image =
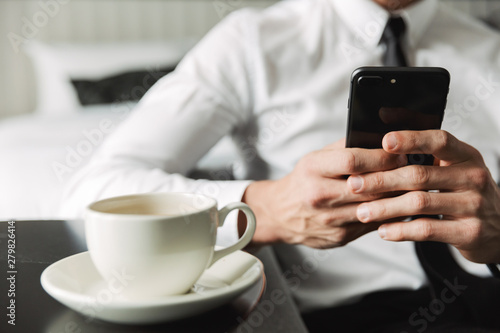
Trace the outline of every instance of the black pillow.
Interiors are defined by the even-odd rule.
[[[81,105],[106,104],[129,101],[136,101],[140,100],[153,84],[157,82],[160,78],[174,70],[176,66],[150,71],[137,71],[124,73],[98,80],[72,80],[71,82],[75,88]]]

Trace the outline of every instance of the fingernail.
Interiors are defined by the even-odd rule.
[[[385,239],[387,235],[387,231],[385,226],[380,226],[378,229],[379,236],[383,239]]]
[[[395,136],[396,135],[389,134],[386,139],[387,147],[391,150],[393,150],[397,145],[397,140]]]
[[[363,184],[363,178],[359,176],[351,176],[349,179],[349,184],[353,191],[356,192],[357,192],[362,188]]]
[[[402,154],[398,156],[397,162],[399,167],[406,166],[408,162],[406,155]]]
[[[369,208],[365,205],[360,205],[357,210],[357,215],[359,220],[363,222],[368,222],[370,217],[370,212]]]

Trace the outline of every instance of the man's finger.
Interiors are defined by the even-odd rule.
[[[459,217],[471,216],[481,203],[480,197],[472,198],[470,192],[458,193],[433,193],[421,191],[412,191],[397,197],[377,200],[359,205],[357,209],[357,217],[362,222],[382,221],[394,218],[400,217],[420,215],[441,215]]]
[[[382,142],[384,150],[391,153],[398,154],[430,154],[441,160],[450,164],[459,163],[469,159],[475,154],[476,150],[469,145],[459,140],[449,133],[442,130],[428,130],[426,131],[405,131],[391,132],[385,135]]]
[[[356,214],[357,204],[349,204],[340,206],[333,210],[329,207],[321,208],[318,218],[325,223],[322,223],[331,227],[339,227],[351,222],[355,222],[359,223],[359,221]]]
[[[408,222],[399,222],[383,224],[378,229],[378,233],[382,239],[390,241],[435,241],[448,243],[456,246],[466,243],[469,237],[468,233],[471,228],[470,223],[464,222],[440,220],[427,218],[421,218]]]
[[[351,216],[356,220],[356,211],[357,203],[375,200],[395,195],[391,193],[357,194],[352,192],[345,184],[345,180],[322,178],[311,182],[308,190],[305,191],[306,201],[310,206],[318,209],[325,208],[329,210],[333,207],[336,207],[335,212],[342,205],[349,203],[354,203]]]
[[[346,175],[357,174],[394,169],[406,165],[407,160],[405,155],[400,155],[390,154],[381,149],[371,149],[350,148],[338,150],[322,150],[312,153],[307,160],[308,169],[324,177],[331,178],[335,178]]]
[[[458,166],[439,167],[429,166],[412,165],[387,171],[377,172],[361,175],[354,175],[348,178],[348,187],[355,193],[380,193],[394,191],[429,190],[439,189],[440,190],[451,190],[458,191],[467,189],[472,187],[477,183],[480,187],[483,178],[488,177],[486,169],[474,168],[469,168],[465,169]]]

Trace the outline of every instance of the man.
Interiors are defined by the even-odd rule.
[[[366,295],[389,290],[423,290],[428,280],[410,241],[436,241],[452,244],[455,258],[469,271],[484,276],[490,275],[485,265],[475,264],[500,262],[500,192],[493,179],[498,176],[496,162],[500,120],[499,61],[500,40],[497,33],[433,0],[410,1],[358,0],[285,1],[261,12],[244,10],[230,16],[210,32],[185,58],[174,73],[156,84],[129,118],[113,133],[90,163],[74,180],[68,190],[65,212],[74,214],[91,201],[110,196],[153,191],[196,191],[216,197],[220,205],[241,199],[249,204],[257,216],[258,226],[253,240],[256,245],[273,244],[286,278],[302,312],[308,314],[328,309],[350,309],[351,304],[368,304]],[[390,15],[400,15],[406,23],[405,48],[411,66],[440,66],[448,69],[452,77],[447,113],[442,127],[449,131],[395,132],[384,136],[383,150],[345,149],[341,139],[345,133],[350,73],[359,66],[380,65],[384,48],[379,42]],[[231,134],[239,148],[244,165],[236,167],[237,181],[195,181],[186,177],[203,155],[225,134]],[[414,329],[433,324],[437,318],[409,321],[409,316],[432,298],[422,298],[407,302],[412,296],[403,296],[409,310],[389,322],[402,321]],[[411,153],[433,154],[439,163],[433,167],[407,166],[405,155]],[[324,315],[321,320],[341,330],[359,323],[343,319],[341,310],[335,315]],[[225,223],[222,242],[233,242],[238,237],[238,223]],[[403,223],[407,216],[441,214],[442,220],[422,217]],[[366,330],[374,320],[364,312],[360,320]],[[391,311],[401,303],[399,294],[390,296]],[[313,331],[317,316],[307,323]],[[404,194],[392,197],[386,194],[400,191]],[[380,322],[380,328],[388,326],[388,320]]]

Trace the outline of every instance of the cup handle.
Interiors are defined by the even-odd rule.
[[[255,232],[256,226],[256,219],[254,214],[250,207],[243,203],[237,202],[235,203],[231,203],[227,205],[219,211],[219,220],[220,222],[219,227],[223,225],[228,214],[232,211],[236,209],[243,211],[245,215],[247,220],[247,224],[246,229],[244,233],[240,239],[234,244],[226,248],[214,251],[214,255],[209,267],[218,260],[227,255],[238,250],[243,249],[246,245],[250,243]]]

